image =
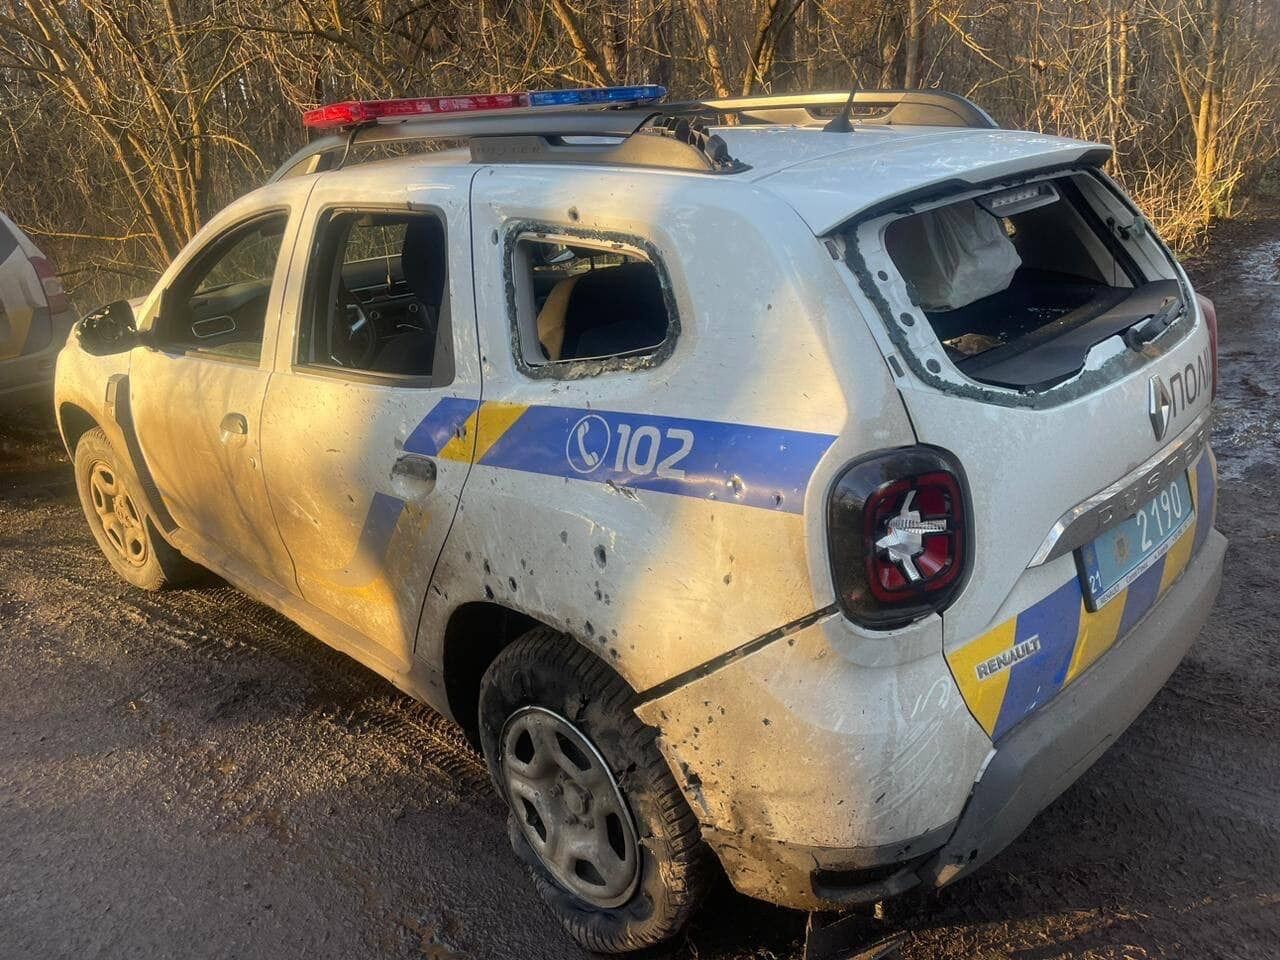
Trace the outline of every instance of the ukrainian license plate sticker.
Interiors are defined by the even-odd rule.
[[[1184,472],[1164,487],[1136,513],[1080,549],[1079,556],[1082,585],[1088,609],[1094,611],[1101,608],[1161,559],[1192,523],[1194,513],[1188,479]]]

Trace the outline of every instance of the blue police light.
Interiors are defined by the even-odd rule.
[[[659,85],[636,85],[599,88],[535,91],[528,94],[530,107],[590,105],[630,102],[650,102],[660,100],[666,96],[667,89]]]

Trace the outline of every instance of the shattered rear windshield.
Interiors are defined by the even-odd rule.
[[[924,314],[955,367],[974,380],[1021,390],[1048,388],[1080,372],[1091,347],[1147,318],[1180,296],[1176,281],[1160,279],[1149,282],[1089,207],[1071,175],[967,199],[900,218],[886,227],[885,244],[914,304]]]

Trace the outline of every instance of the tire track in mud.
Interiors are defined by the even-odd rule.
[[[217,851],[247,844],[272,851],[260,867],[297,878],[286,885],[305,899],[311,890],[337,892],[347,909],[289,933],[298,920],[280,918],[289,946],[273,951],[254,940],[236,956],[297,956],[299,938],[315,937],[314,956],[366,957],[409,954],[464,958],[491,957],[483,937],[499,930],[529,958],[572,956],[550,924],[514,931],[515,917],[492,916],[503,886],[516,890],[521,915],[538,910],[506,850],[502,811],[481,761],[450,722],[256,602],[219,582],[153,595],[135,591],[117,581],[88,535],[67,467],[23,481],[20,473],[0,479],[0,671],[34,656],[33,681],[46,690],[52,682],[88,723],[89,736],[60,747],[35,746],[0,759],[0,778],[22,784],[13,799],[0,802],[0,818],[23,811],[24,833],[34,836],[59,811],[91,825],[105,810],[142,805],[134,816],[151,831],[177,829],[205,849],[171,875],[161,852],[145,870],[181,887],[183,874],[219,863]],[[61,956],[43,940],[25,940],[9,906],[5,871],[0,865],[0,928],[12,947],[28,955]],[[0,703],[0,723],[26,729],[43,714],[38,697]],[[446,910],[440,884],[475,864],[493,864],[466,878],[464,899]],[[111,835],[124,827],[103,825],[101,839],[87,839],[74,858],[108,856]],[[277,903],[286,897],[265,875],[235,883],[238,897],[268,888]],[[151,923],[130,923],[124,941],[137,943]],[[119,853],[89,870],[92,876],[118,869]],[[474,912],[483,935],[476,940],[459,918]],[[238,868],[225,862],[204,884],[216,884]],[[117,914],[129,915],[137,894],[115,903]],[[62,887],[78,902],[81,879]],[[131,875],[129,888],[147,887],[142,876]],[[293,901],[294,912],[312,908],[306,899]],[[419,856],[406,858],[400,835]],[[456,838],[441,848],[440,828]],[[187,940],[179,932],[162,953]],[[221,927],[212,945],[233,934]],[[463,914],[467,896],[480,905]]]
[[[0,583],[12,583],[19,591],[0,603],[0,616],[32,606],[18,597],[46,591],[52,586],[69,597],[68,608],[105,614],[107,609],[133,627],[136,638],[173,647],[214,664],[242,661],[246,657],[267,657],[309,682],[309,714],[354,737],[390,741],[419,752],[424,763],[454,783],[460,796],[468,800],[496,804],[485,764],[456,726],[430,708],[394,690],[386,681],[314,638],[283,617],[213,577],[210,584],[154,594],[133,590],[116,582],[85,529],[57,542],[33,542],[24,537],[0,538],[9,560],[0,574]],[[0,493],[4,504],[53,503],[83,522],[66,467]],[[103,580],[114,595],[104,598]]]

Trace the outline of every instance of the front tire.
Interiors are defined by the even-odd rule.
[[[482,681],[479,711],[481,741],[491,777],[509,807],[508,829],[513,848],[528,869],[541,896],[571,936],[584,947],[595,952],[621,953],[661,943],[678,934],[702,899],[712,876],[710,854],[700,838],[698,826],[656,745],[656,733],[634,716],[634,693],[614,671],[570,639],[548,628],[536,628],[498,654]]]
[[[172,548],[157,532],[153,520],[141,505],[132,471],[119,468],[117,455],[101,428],[92,428],[81,437],[75,448],[74,469],[77,489],[86,518],[100,549],[118,575],[133,586],[146,590],[158,590],[167,585],[192,579],[198,568]]]

